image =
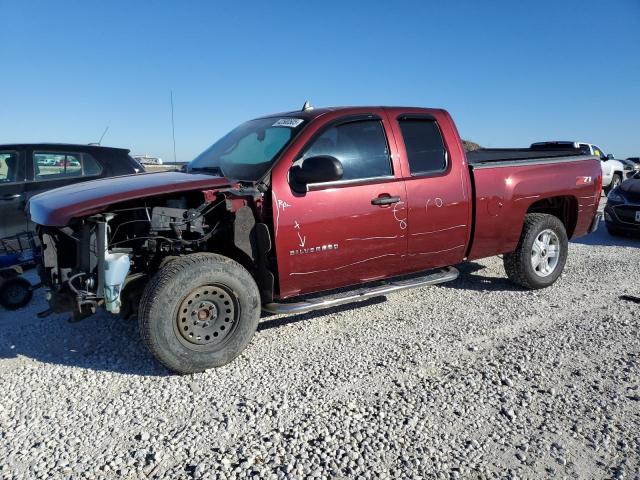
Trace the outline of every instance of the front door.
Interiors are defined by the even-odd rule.
[[[0,151],[0,238],[9,236],[27,230],[27,217],[25,211],[25,200],[24,196],[25,178],[25,159],[21,152],[15,151]]]
[[[398,169],[394,168],[390,149],[385,132],[385,120],[369,114],[364,118],[344,118],[331,123],[317,132],[296,157],[294,164],[301,165],[307,157],[322,155],[331,155],[341,162],[344,172],[341,181],[309,185],[305,193],[297,194],[285,180],[273,184],[273,218],[281,297],[355,284],[386,277],[401,272],[406,249],[406,196],[404,184]],[[274,178],[287,178],[286,170],[292,165],[279,165],[280,171],[275,173]]]

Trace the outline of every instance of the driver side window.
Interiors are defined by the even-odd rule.
[[[316,137],[305,150],[302,159],[323,155],[333,156],[340,161],[344,171],[342,180],[352,180],[373,178],[393,175],[387,142],[382,123],[376,119],[367,119],[340,124],[329,128]]]

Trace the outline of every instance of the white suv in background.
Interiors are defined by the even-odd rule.
[[[550,141],[546,142],[538,142],[531,145],[531,149],[556,149],[560,150],[564,149],[579,150],[586,154],[596,156],[601,160],[601,164],[603,176],[603,189],[606,194],[615,187],[619,186],[626,177],[626,169],[622,162],[615,160],[612,154],[607,155],[596,145],[584,142],[556,141]]]

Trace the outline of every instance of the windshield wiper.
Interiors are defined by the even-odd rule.
[[[200,172],[213,174],[217,176],[223,177],[225,176],[223,171],[222,171],[221,167],[217,166],[207,166],[205,167],[193,167],[189,169],[189,172]]]

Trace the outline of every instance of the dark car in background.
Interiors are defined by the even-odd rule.
[[[635,165],[640,166],[640,157],[628,157],[626,160],[634,163]]]
[[[624,168],[625,175],[625,179],[633,177],[636,173],[640,171],[640,163],[635,163],[632,159],[629,158],[625,159],[615,159],[623,164]]]
[[[132,174],[144,171],[144,167],[129,155],[129,150],[102,146],[46,143],[32,144],[5,144],[0,146],[0,238],[33,229],[25,213],[26,203],[33,195],[70,184],[101,178]]]
[[[604,212],[604,216],[607,229],[610,234],[615,236],[630,233],[640,234],[640,173],[636,173],[633,177],[627,180],[609,193],[606,206]]]

